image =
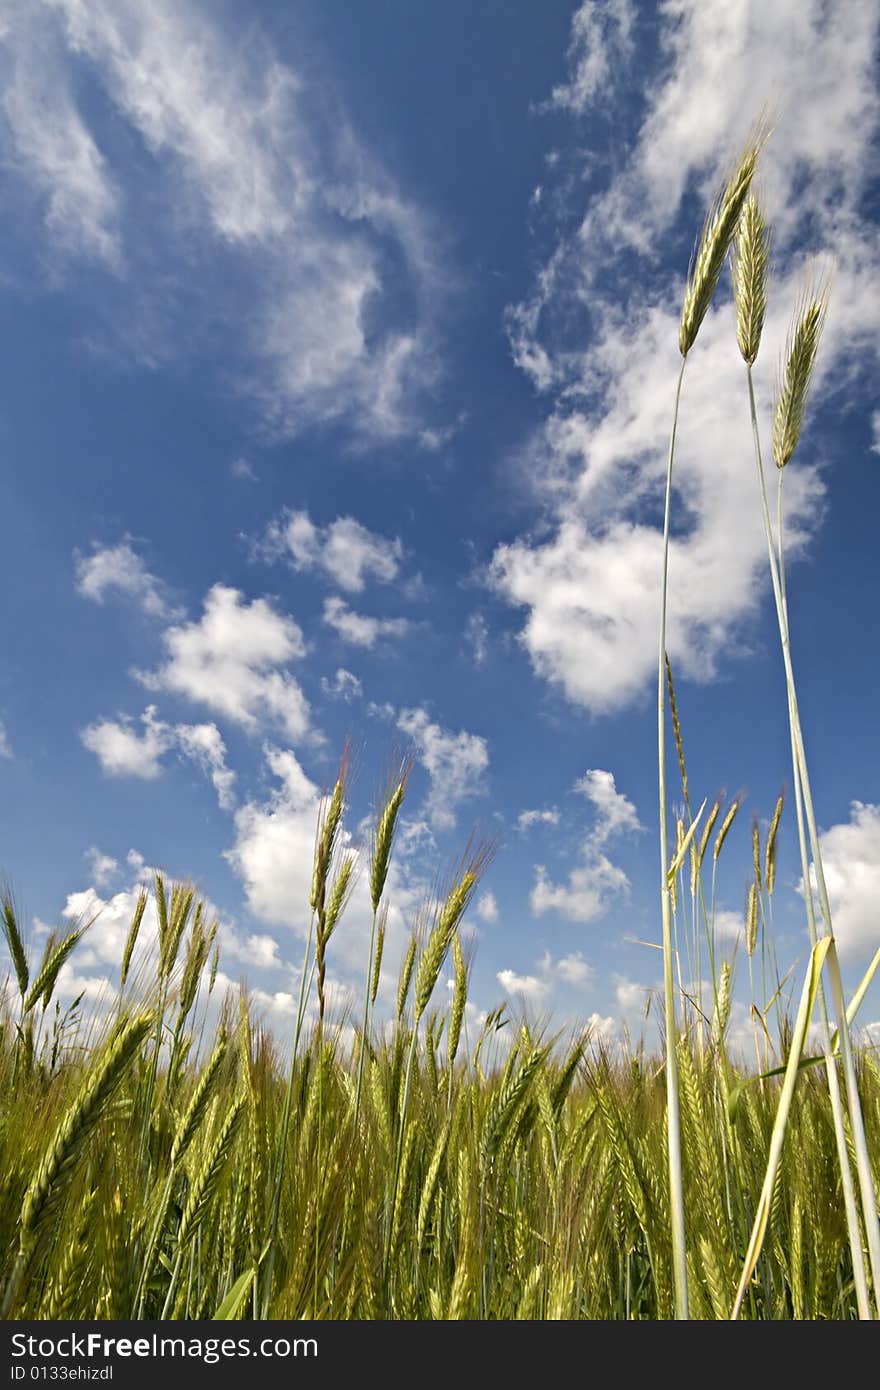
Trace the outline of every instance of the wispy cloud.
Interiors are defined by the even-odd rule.
[[[91,326],[93,342],[112,329],[111,349],[154,364],[209,340],[222,371],[258,406],[265,427],[283,434],[344,415],[366,437],[418,435],[431,425],[420,414],[420,397],[437,376],[435,305],[444,292],[436,251],[440,239],[422,212],[401,193],[351,127],[327,77],[311,81],[284,61],[256,23],[243,34],[229,31],[219,10],[176,0],[52,0],[44,7],[15,0],[4,46],[3,146],[18,186],[37,193],[51,244],[126,275]],[[102,138],[107,102],[119,127],[139,142],[137,166],[128,162],[126,142]],[[303,71],[310,70],[314,58],[301,50]]]
[[[363,688],[361,680],[351,672],[344,668],[338,668],[333,678],[322,677],[321,682],[322,691],[333,698],[341,699],[346,702],[350,702],[362,696]]]
[[[123,262],[120,229],[122,199],[106,160],[76,104],[59,42],[42,8],[21,0],[10,0],[5,9],[5,26],[0,31],[0,77],[3,93],[0,99],[0,153],[11,172],[24,177],[36,196],[38,213],[51,239],[65,257],[96,260],[117,274]]]
[[[582,843],[579,862],[569,873],[564,883],[552,882],[544,865],[537,865],[530,902],[533,913],[539,916],[551,910],[576,921],[590,922],[604,915],[615,898],[625,898],[629,891],[629,879],[625,872],[611,861],[604,849],[612,837],[641,829],[635,806],[624,794],[618,792],[613,774],[603,769],[590,769],[575,785],[575,790],[586,796],[595,809],[595,822]]]
[[[633,52],[632,31],[635,17],[632,0],[609,0],[603,4],[585,0],[573,17],[568,58],[571,74],[568,81],[554,88],[549,106],[584,114],[599,100],[606,102],[608,90]]]
[[[517,825],[520,831],[524,833],[537,825],[543,824],[557,826],[560,820],[560,813],[557,807],[539,809],[527,809],[520,812],[517,818]]]
[[[430,789],[427,801],[428,814],[432,824],[439,829],[450,829],[456,825],[458,808],[462,802],[481,794],[485,788],[485,778],[490,762],[487,740],[482,737],[464,730],[455,733],[434,722],[425,708],[407,708],[398,713],[397,727],[413,740],[418,751],[417,755],[430,780]]]

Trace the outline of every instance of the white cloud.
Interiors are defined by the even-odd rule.
[[[703,207],[762,103],[773,109],[774,130],[763,160],[761,185],[774,235],[775,267],[764,339],[755,374],[760,419],[767,421],[778,360],[808,254],[830,252],[836,259],[831,312],[817,366],[814,400],[849,367],[853,382],[870,367],[880,335],[880,250],[860,211],[880,105],[875,78],[876,14],[856,0],[842,0],[832,15],[819,0],[766,5],[753,0],[728,8],[680,0],[659,10],[662,63],[657,76],[646,71],[646,113],[631,149],[610,151],[608,178],[602,177],[573,234],[562,230],[529,299],[511,310],[509,324],[515,357],[539,388],[556,394],[549,418],[526,451],[530,477],[552,520],[541,532],[498,547],[489,572],[494,589],[525,611],[521,639],[536,672],[593,712],[614,710],[646,692],[655,665],[661,552],[659,513],[677,362],[677,318],[688,254],[701,215],[681,230],[683,199],[694,191]],[[675,528],[670,555],[671,598],[668,645],[674,668],[692,679],[711,680],[723,659],[743,650],[742,633],[767,591],[766,556],[754,475],[742,363],[735,351],[730,307],[723,289],[703,326],[687,370],[676,458]],[[808,425],[797,467],[786,472],[788,554],[799,554],[820,519],[823,493]],[[604,27],[594,6],[578,12],[590,35]],[[576,73],[566,105],[575,106]]]
[[[594,1011],[587,1018],[585,1028],[586,1034],[593,1045],[611,1046],[619,1039],[619,1022],[611,1016],[603,1016]]]
[[[234,791],[235,773],[226,765],[226,746],[218,728],[214,723],[193,725],[178,725],[175,729],[177,744],[183,754],[193,761],[209,776],[217,794],[220,807],[225,810],[231,809],[235,802]]]
[[[277,611],[265,597],[247,602],[238,590],[217,583],[206,596],[203,615],[199,621],[172,626],[162,635],[169,659],[154,673],[138,673],[147,688],[172,692],[209,707],[248,730],[255,731],[268,723],[280,726],[291,740],[300,740],[310,725],[308,704],[296,680],[284,669],[288,662],[303,656],[305,648],[301,630],[293,619]]]
[[[177,612],[169,605],[161,583],[147,568],[127,539],[114,546],[101,546],[95,542],[91,555],[85,556],[75,551],[76,588],[80,595],[102,604],[109,593],[116,592],[130,597],[150,616],[168,618],[177,616]]]
[[[323,611],[323,621],[332,627],[343,640],[353,645],[371,649],[382,639],[400,638],[408,634],[412,625],[406,618],[378,618],[357,613],[348,606],[343,599],[335,596],[325,600]]]
[[[12,759],[13,753],[8,740],[8,736],[4,722],[0,719],[0,758]]]
[[[282,927],[304,939],[308,932],[315,836],[320,804],[319,791],[292,751],[265,747],[266,765],[278,784],[263,801],[248,801],[235,814],[235,843],[224,855],[243,885],[249,910],[264,923]],[[386,899],[389,904],[379,1001],[393,1002],[396,994],[396,974],[401,952],[409,936],[409,927],[430,887],[410,864],[405,845],[407,822],[402,822],[386,885]],[[364,857],[344,829],[341,842],[347,852],[357,853],[354,887],[343,917],[333,937],[329,968],[338,986],[362,991],[369,944],[372,914],[369,893],[369,874],[363,871]]]
[[[835,935],[842,954],[856,955],[875,948],[880,935],[880,806],[854,800],[851,805],[849,822],[835,824],[820,834],[819,842]],[[804,884],[801,878],[797,891],[803,894]],[[816,898],[816,917],[821,920]]]
[[[590,769],[575,785],[575,790],[583,794],[597,810],[597,820],[590,838],[595,845],[603,845],[612,835],[629,831],[636,831],[642,828],[634,805],[626,796],[616,790],[615,779],[611,772],[599,769]]]
[[[332,697],[341,699],[348,702],[361,697],[363,693],[362,681],[356,676],[344,668],[338,668],[332,680],[326,677],[321,678],[321,687],[324,693]]]
[[[547,981],[533,975],[521,975],[510,969],[504,969],[497,972],[496,977],[507,994],[521,997],[528,1001],[537,1002],[545,998],[549,990],[549,985]]]
[[[613,897],[627,895],[630,883],[625,872],[600,853],[591,853],[586,863],[572,869],[565,884],[554,883],[548,877],[545,865],[536,866],[536,876],[530,899],[532,911],[538,916],[553,910],[572,920],[583,922],[593,921],[605,914]]]
[[[560,813],[557,807],[539,809],[527,809],[520,812],[517,818],[517,825],[520,831],[524,833],[536,825],[543,824],[558,825],[560,820]]]
[[[81,732],[81,739],[85,747],[97,756],[104,772],[111,776],[132,776],[154,781],[163,771],[162,757],[174,748],[197,765],[212,781],[221,808],[228,811],[234,804],[234,772],[227,767],[225,742],[215,724],[173,726],[158,718],[156,706],[150,705],[141,717],[144,732],[138,733],[131,719],[125,715],[119,720],[100,720]],[[102,886],[95,868],[96,884]]]
[[[248,906],[262,920],[303,930],[307,929],[316,829],[320,798],[318,788],[307,776],[293,752],[270,747],[265,750],[266,764],[281,786],[263,803],[248,801],[237,810],[235,816],[236,842],[226,857],[243,882]]]
[[[345,116],[338,96],[300,37],[295,41],[302,74],[286,64],[255,21],[243,36],[217,9],[181,0],[48,0],[44,8],[18,0],[10,46],[16,56],[15,81],[7,93],[8,142],[24,177],[43,194],[52,237],[114,267],[124,258],[133,271],[116,313],[120,345],[153,362],[212,335],[233,362],[232,379],[258,403],[269,426],[286,433],[345,414],[365,436],[419,434],[418,397],[435,379],[434,305],[444,286],[435,258],[439,237],[378,166]],[[97,111],[109,108],[120,135],[101,155],[92,131]],[[67,76],[85,72],[98,84],[97,101],[75,104]],[[137,142],[137,180],[126,180],[126,207],[121,209],[115,179],[130,174],[123,151]]]
[[[258,481],[256,473],[251,463],[244,457],[239,457],[234,460],[230,466],[230,472],[233,477],[239,480],[244,481],[254,482]]]
[[[168,725],[156,717],[156,706],[150,705],[141,717],[144,732],[138,733],[131,720],[124,716],[120,721],[100,720],[81,731],[81,739],[85,747],[98,757],[102,769],[108,776],[132,776],[154,781],[162,771],[161,758],[171,745],[172,739]]]
[[[81,971],[100,969],[105,974],[118,972],[140,892],[138,884],[106,898],[94,887],[68,894],[62,916],[74,922],[95,919],[70,960],[70,970],[78,976]],[[136,950],[138,960],[148,956],[158,942],[158,925],[154,895],[150,894],[139,931]]]
[[[716,910],[714,917],[714,934],[717,939],[729,941],[737,941],[744,932],[744,921],[742,913],[729,910]]]
[[[36,7],[24,0],[6,0],[4,29],[0,29],[0,79],[3,93],[0,103],[0,157],[5,152],[5,164],[30,184],[38,196],[43,223],[56,245],[67,255],[95,259],[116,273],[122,268],[119,226],[122,201],[105,159],[75,103],[54,41]]]
[[[586,961],[581,952],[575,952],[560,959],[556,964],[556,973],[567,985],[582,987],[591,982],[595,973],[592,966]]]
[[[96,847],[92,845],[86,853],[90,873],[98,889],[105,889],[119,873],[119,863],[113,857],[102,852]]]
[[[626,978],[618,979],[615,991],[615,999],[623,1015],[644,1016],[647,1002],[653,992],[653,987],[649,987]]]
[[[585,922],[592,921],[604,915],[614,897],[627,896],[630,883],[625,872],[613,863],[604,852],[606,844],[612,836],[641,829],[635,806],[625,795],[617,791],[613,773],[600,769],[590,769],[575,784],[574,790],[584,795],[596,810],[595,823],[583,842],[580,851],[582,861],[571,870],[565,883],[552,882],[544,865],[535,865],[535,880],[530,899],[532,910],[537,916],[552,910],[573,920]],[[552,812],[529,811],[521,813],[518,823],[522,831],[539,822],[558,824],[559,814],[554,807]]]
[[[469,617],[466,623],[464,632],[465,638],[471,649],[474,662],[478,666],[484,664],[488,656],[489,646],[489,630],[487,622],[482,613],[474,612]]]
[[[498,921],[499,915],[499,910],[494,894],[490,891],[486,891],[479,898],[475,906],[475,914],[483,921],[490,924]]]
[[[584,989],[592,984],[595,972],[579,951],[555,960],[547,951],[535,967],[534,973],[520,974],[510,969],[499,971],[496,977],[509,995],[519,995],[535,1003],[548,998],[554,989],[560,985],[567,988]]]
[[[425,708],[411,708],[400,711],[397,727],[412,739],[417,747],[419,760],[430,778],[430,789],[427,804],[430,821],[437,829],[449,829],[455,827],[457,809],[462,802],[483,793],[485,775],[489,765],[488,747],[485,738],[463,730],[455,734],[432,721]]]
[[[283,964],[279,954],[278,942],[269,934],[252,933],[243,937],[225,924],[218,933],[223,959],[231,958],[247,966],[262,970],[280,969]]]
[[[608,91],[632,52],[632,31],[634,16],[631,0],[608,0],[603,4],[585,0],[572,18],[571,40],[568,55],[572,73],[570,81],[554,88],[549,105],[583,114],[600,99],[607,105]]]
[[[297,571],[320,570],[336,585],[350,593],[361,593],[368,578],[387,584],[397,577],[403,555],[403,546],[398,538],[390,539],[369,530],[353,517],[340,517],[325,527],[316,526],[306,512],[286,510],[269,525],[258,550],[269,559],[288,558]]]

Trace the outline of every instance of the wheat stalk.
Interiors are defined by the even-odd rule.
[[[51,1213],[59,1204],[68,1188],[80,1159],[109,1102],[132,1063],[152,1024],[152,1017],[147,1013],[115,1024],[106,1047],[82,1085],[76,1100],[64,1115],[25,1194],[19,1217],[19,1252],[4,1295],[0,1317],[6,1317],[14,1303],[19,1284],[41,1233]]]
[[[692,259],[680,318],[679,343],[680,353],[684,359],[693,346],[706,313],[710,306],[755,174],[759,156],[767,135],[759,131],[757,135],[749,139],[733,171],[709,210],[700,239]]]

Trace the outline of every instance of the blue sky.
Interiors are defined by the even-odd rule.
[[[877,943],[880,849],[875,558],[880,422],[875,389],[880,302],[875,9],[858,1],[754,3],[466,3],[252,4],[111,0],[10,0],[0,18],[0,298],[2,574],[2,864],[38,937],[66,914],[103,909],[62,988],[96,995],[112,971],[139,883],[153,867],[194,879],[223,919],[224,976],[249,979],[271,1025],[285,1028],[302,948],[315,808],[350,734],[357,767],[347,825],[356,844],[394,751],[417,755],[392,883],[386,999],[393,996],[396,959],[422,898],[478,825],[499,847],[472,919],[474,1014],[507,1000],[546,1015],[638,1029],[658,970],[657,833],[654,692],[663,467],[678,358],[677,319],[688,259],[708,201],[760,110],[774,121],[759,186],[774,233],[773,282],[756,383],[765,436],[789,317],[807,275],[834,274],[805,439],[786,476],[793,647],[830,888],[847,976],[855,982]],[[730,950],[742,920],[754,814],[765,824],[790,771],[782,678],[750,447],[745,387],[725,279],[688,368],[679,441],[670,638],[693,795],[745,797],[720,865],[718,903]],[[784,967],[806,959],[799,863],[788,805],[780,842],[775,931]],[[369,926],[362,886],[334,940],[335,1008],[360,991]]]

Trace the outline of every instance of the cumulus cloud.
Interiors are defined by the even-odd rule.
[[[625,872],[602,854],[590,855],[586,863],[575,866],[568,875],[565,883],[554,883],[549,877],[545,866],[537,864],[535,881],[530,897],[531,909],[536,916],[550,911],[554,911],[574,921],[591,922],[604,915],[614,897],[627,895],[629,888],[629,879]]]
[[[340,517],[325,527],[316,526],[306,512],[287,509],[271,522],[259,547],[259,553],[270,559],[286,558],[297,571],[317,570],[339,587],[350,593],[362,593],[368,578],[387,585],[397,577],[403,555],[403,546],[398,538],[389,539],[370,530],[350,516]]]
[[[613,835],[621,832],[636,831],[642,828],[634,805],[625,795],[617,791],[614,776],[611,772],[599,769],[589,769],[575,785],[575,790],[583,794],[596,809],[597,817],[591,837],[594,844],[602,845]]]
[[[94,886],[67,895],[62,915],[70,922],[91,921],[91,925],[64,970],[68,983],[68,993],[73,992],[70,976],[79,977],[83,971],[98,972],[102,981],[115,975],[119,970],[141,887],[136,884],[106,897]],[[145,958],[155,949],[158,941],[158,922],[154,895],[149,895],[138,935],[137,948],[138,961]]]
[[[555,960],[547,951],[537,964],[533,973],[521,974],[509,968],[497,972],[496,977],[508,995],[521,997],[530,1002],[536,1003],[549,999],[556,986],[578,989],[588,988],[593,982],[595,973],[593,968],[580,952],[575,952]]]
[[[207,594],[200,620],[171,626],[162,635],[168,658],[155,672],[137,674],[149,689],[168,691],[207,706],[253,733],[268,724],[280,727],[291,740],[300,740],[309,727],[309,706],[298,683],[285,668],[290,661],[303,657],[305,646],[301,630],[292,618],[277,611],[265,597],[248,602],[238,590],[218,583]]]
[[[193,762],[210,778],[222,809],[227,810],[233,806],[235,773],[227,767],[225,742],[215,724],[184,725],[170,725],[158,717],[156,706],[150,704],[141,717],[142,732],[138,732],[134,722],[128,715],[116,720],[100,720],[81,731],[81,739],[85,747],[97,756],[104,772],[111,777],[132,776],[154,781],[163,771],[162,757],[173,748]]]
[[[458,808],[462,802],[481,794],[484,790],[485,775],[490,764],[487,739],[463,730],[455,734],[434,722],[425,708],[408,708],[399,713],[397,727],[414,741],[418,750],[417,755],[430,780],[430,789],[426,804],[430,821],[438,829],[449,829],[455,827]]]
[[[342,104],[299,37],[300,72],[284,61],[259,24],[249,25],[246,43],[219,11],[182,0],[54,0],[46,7],[13,0],[4,51],[3,150],[27,210],[36,191],[51,244],[131,275],[116,287],[112,348],[154,364],[213,334],[228,376],[256,403],[269,427],[285,434],[344,415],[367,437],[417,436],[427,426],[417,406],[436,377],[435,306],[444,286],[436,255],[438,238],[419,209],[403,196],[346,119]],[[108,111],[122,136],[99,147]],[[77,99],[84,75],[98,89],[91,102]],[[122,153],[135,143],[138,151],[136,180]]]
[[[127,539],[113,546],[102,546],[94,542],[91,555],[75,554],[75,573],[77,590],[80,595],[102,604],[110,593],[121,594],[133,600],[148,615],[161,618],[178,617],[177,611],[169,604],[164,586],[148,569]]]
[[[171,745],[172,739],[167,725],[157,718],[156,706],[150,704],[141,717],[142,733],[138,731],[132,720],[125,716],[119,720],[100,720],[81,731],[81,739],[85,747],[98,757],[102,769],[107,775],[116,777],[131,776],[154,781],[162,771],[161,757]]]
[[[819,843],[835,933],[841,952],[853,957],[876,948],[878,939],[878,904],[880,900],[880,806],[855,800],[851,804],[849,820],[832,826],[820,834]],[[803,895],[804,885],[801,878],[797,890]],[[815,887],[815,868],[811,865],[811,876]],[[820,915],[817,900],[817,921]]]
[[[95,882],[87,888],[68,894],[61,915],[70,923],[91,923],[59,978],[59,994],[66,999],[83,992],[88,1000],[97,1002],[114,992],[127,938],[142,886],[150,887],[154,870],[146,865],[142,855],[133,849],[127,856],[128,864],[135,872],[135,880],[131,885],[112,894],[106,894],[107,880],[119,873],[116,861],[93,850],[88,852],[92,860]],[[208,924],[216,920],[219,924],[217,940],[222,956],[249,970],[274,971],[285,968],[275,939],[268,934],[242,933],[207,897],[203,899]],[[132,972],[135,976],[157,952],[159,936],[155,894],[149,891],[132,961]],[[234,983],[220,971],[217,977],[220,998]]]
[[[555,967],[556,972],[560,979],[569,985],[581,987],[591,982],[594,976],[594,969],[584,958],[581,952],[574,952],[558,960]]]
[[[325,600],[323,611],[323,621],[334,629],[342,640],[356,646],[372,650],[381,639],[400,638],[408,634],[412,625],[406,618],[379,618],[362,614],[351,609],[342,598],[335,596]]]
[[[280,785],[265,802],[247,801],[235,813],[236,843],[226,856],[243,883],[248,904],[256,916],[268,922],[307,928],[316,825],[320,800],[319,790],[307,775],[292,751],[266,747],[265,754],[267,766]]]
[[[778,361],[808,254],[833,253],[836,261],[832,309],[817,365],[814,402],[849,369],[853,383],[873,359],[880,333],[880,250],[861,210],[880,108],[875,76],[877,14],[854,0],[829,10],[819,0],[720,7],[684,0],[660,9],[661,67],[645,76],[645,112],[633,144],[621,151],[611,135],[606,167],[570,226],[560,225],[532,295],[511,309],[508,321],[514,356],[538,389],[552,397],[548,418],[525,451],[544,525],[496,549],[488,576],[494,589],[524,613],[520,638],[537,675],[559,686],[570,700],[599,713],[618,709],[647,691],[655,659],[661,551],[660,512],[674,381],[678,366],[677,318],[690,243],[697,226],[689,199],[704,207],[762,103],[774,110],[773,134],[763,160],[762,189],[774,235],[774,281],[755,381],[761,419],[768,419]],[[742,652],[745,632],[766,592],[766,553],[750,458],[749,424],[729,302],[723,286],[687,369],[676,461],[675,527],[670,554],[671,595],[668,646],[674,667],[693,679],[710,680],[728,654]],[[629,32],[620,6],[583,5],[575,19],[572,80],[556,103],[577,111],[593,102],[612,41]],[[821,455],[806,433],[798,469],[786,481],[788,554],[800,555],[822,514]]]
[[[507,994],[513,996],[518,996],[530,1002],[539,1002],[545,998],[549,989],[549,985],[547,981],[536,976],[528,974],[524,975],[518,973],[511,969],[507,968],[497,972],[496,977]]]

